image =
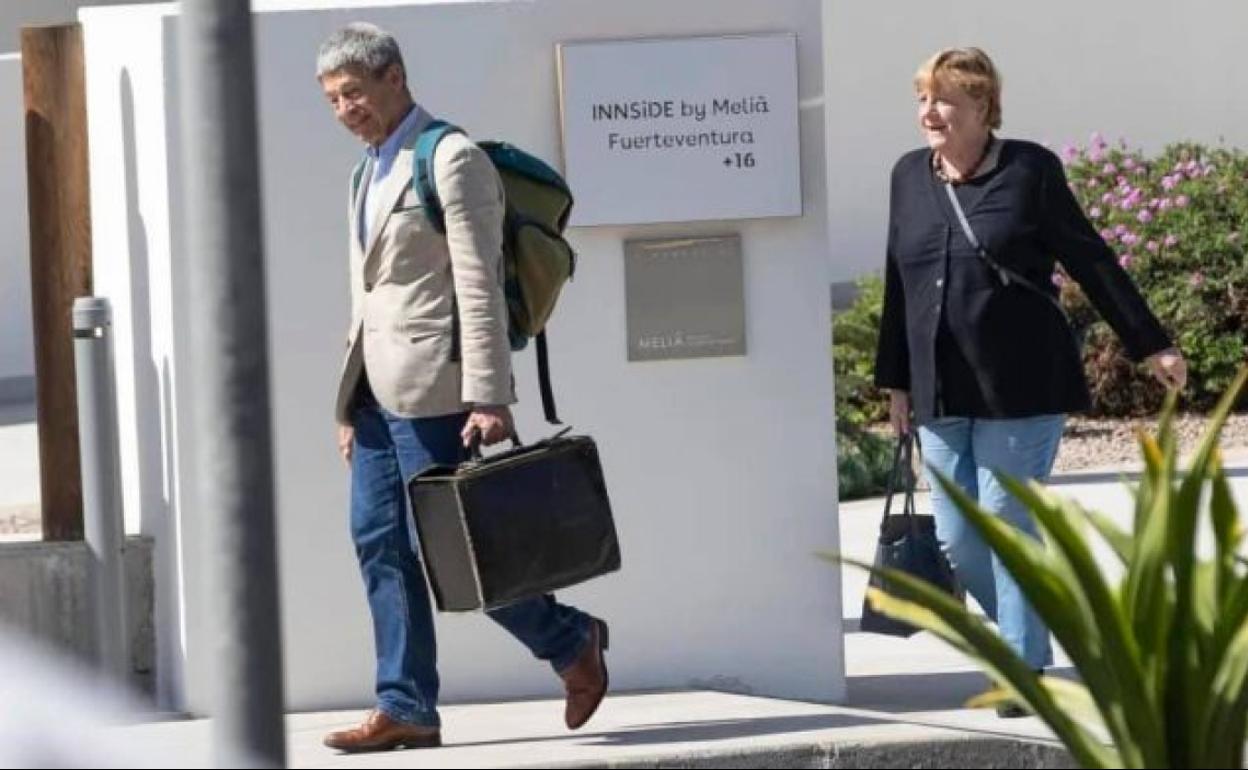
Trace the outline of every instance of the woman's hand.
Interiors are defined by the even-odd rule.
[[[1187,367],[1186,362],[1182,354],[1177,348],[1172,347],[1147,357],[1145,361],[1149,368],[1151,374],[1165,387],[1177,390],[1182,390],[1186,384],[1187,376]]]
[[[889,414],[890,422],[897,435],[901,436],[909,433],[911,429],[910,415],[911,409],[910,397],[907,391],[889,390],[890,398]]]

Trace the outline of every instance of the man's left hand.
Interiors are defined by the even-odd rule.
[[[488,446],[504,440],[512,436],[514,432],[514,422],[508,406],[475,405],[470,413],[461,433],[464,446],[471,446],[473,433],[480,433],[482,444]]]

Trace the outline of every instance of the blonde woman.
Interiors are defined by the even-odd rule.
[[[890,392],[890,419],[899,434],[917,427],[926,465],[956,482],[983,506],[1034,537],[1036,528],[1025,508],[998,484],[993,471],[1044,481],[1052,469],[1066,414],[1091,405],[1077,346],[1050,281],[1057,261],[1081,287],[1136,360],[1146,361],[1157,379],[1168,387],[1182,388],[1186,378],[1185,362],[1111,251],[1085,217],[1068,186],[1060,160],[1048,150],[1031,142],[996,137],[1002,122],[1001,81],[993,62],[980,48],[953,48],[938,52],[920,67],[914,80],[919,128],[928,146],[903,155],[892,172],[884,309],[876,365],[876,384]],[[938,536],[961,582],[994,621],[1011,647],[1038,672],[1052,663],[1049,634],[1013,580],[936,483],[932,484]],[[1001,709],[1002,716],[1021,716],[1021,709]]]

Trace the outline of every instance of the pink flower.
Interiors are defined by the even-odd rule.
[[[1116,235],[1121,236],[1127,233],[1129,228],[1124,224],[1119,224],[1115,227],[1114,231]]]
[[[1140,241],[1140,237],[1134,233],[1128,232],[1120,238],[1123,244],[1129,247],[1136,245]]]
[[[1186,195],[1179,195],[1175,200],[1175,205],[1180,208],[1183,208],[1189,205],[1191,199]]]
[[[1089,216],[1092,218],[1100,218],[1102,215],[1102,209],[1098,206],[1093,206],[1089,211]]]
[[[1113,193],[1109,192],[1105,192],[1101,197],[1101,203],[1107,205],[1112,203],[1114,199]]]
[[[1123,167],[1128,170],[1133,170],[1136,166],[1136,162],[1133,157],[1128,156],[1123,159]]]
[[[1173,200],[1168,197],[1161,200],[1159,204],[1158,208],[1163,211],[1173,208],[1174,204]]]
[[[1093,145],[1087,152],[1087,159],[1094,163],[1099,163],[1105,158],[1104,145],[1099,146]]]
[[[1101,235],[1102,239],[1108,242],[1113,242],[1117,237],[1115,232],[1108,228],[1106,228],[1101,230],[1099,234]]]
[[[1137,200],[1133,194],[1123,199],[1120,203],[1120,209],[1124,211],[1130,211],[1136,206]]]
[[[1168,175],[1163,177],[1161,184],[1164,190],[1169,191],[1173,189],[1178,183],[1177,179],[1173,176]]]
[[[1205,280],[1204,274],[1198,271],[1191,274],[1189,278],[1189,282],[1192,287],[1199,287],[1204,284]]]
[[[1172,234],[1166,236],[1162,244],[1167,247],[1173,247],[1179,243],[1179,238]]]
[[[1153,209],[1157,209],[1161,203],[1161,199],[1155,197],[1150,200],[1148,204],[1149,208]]]
[[[1102,134],[1099,132],[1093,132],[1090,137],[1090,144],[1094,147],[1098,147],[1104,150],[1108,146]]]
[[[1100,183],[1098,179],[1094,178],[1089,178],[1086,182],[1086,187],[1090,189],[1097,187]]]
[[[1137,215],[1137,219],[1142,223],[1146,224],[1153,220],[1153,215],[1146,209],[1140,211]]]
[[[1102,173],[1108,175],[1114,175],[1118,173],[1118,169],[1116,165],[1111,162],[1104,165],[1102,169]]]
[[[1131,253],[1121,254],[1118,261],[1120,266],[1125,269],[1129,268],[1135,258]]]
[[[1158,253],[1160,249],[1160,245],[1157,241],[1153,240],[1149,240],[1146,245],[1147,250],[1152,253]]]
[[[1080,150],[1072,144],[1065,144],[1062,150],[1062,160],[1068,165],[1076,160],[1080,154]]]

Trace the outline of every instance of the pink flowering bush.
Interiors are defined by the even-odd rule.
[[[1174,144],[1152,158],[1122,142],[1112,147],[1096,133],[1085,148],[1069,145],[1060,151],[1072,190],[1097,230],[1118,256],[1118,261],[1134,279],[1150,305],[1189,360],[1189,384],[1184,394],[1184,406],[1201,410],[1211,407],[1232,381],[1248,347],[1248,163],[1248,153],[1223,147],[1211,148],[1195,144]],[[1053,280],[1061,289],[1062,300],[1085,342],[1084,359],[1093,393],[1094,413],[1121,416],[1145,414],[1159,409],[1165,395],[1142,370],[1127,359],[1115,335],[1091,308],[1078,286],[1059,272]]]

